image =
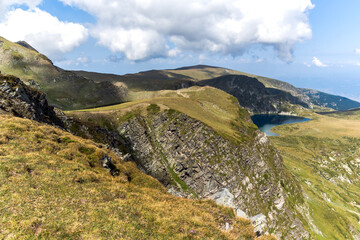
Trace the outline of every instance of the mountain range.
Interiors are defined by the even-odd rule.
[[[112,238],[131,239],[360,239],[359,216],[359,157],[359,102],[309,89],[301,89],[281,81],[224,68],[202,65],[165,70],[154,70],[132,74],[120,75],[64,70],[57,67],[45,56],[25,42],[13,43],[0,37],[0,172],[1,188],[0,203],[1,224],[0,237],[7,238],[35,238],[104,239]],[[308,123],[285,125],[275,128],[280,137],[268,137],[257,128],[249,117],[253,114],[270,114],[289,114],[312,118]]]
[[[179,68],[172,70],[153,70],[134,74],[118,75],[79,71],[67,71],[57,67],[45,56],[39,53],[35,49],[25,42],[13,43],[0,37],[0,71],[7,74],[11,74],[19,77],[26,83],[45,92],[51,104],[66,110],[94,107],[114,104],[138,99],[152,91],[165,90],[173,90],[195,86],[210,86],[219,87],[219,82],[222,90],[231,94],[235,93],[241,105],[253,113],[265,113],[290,112],[292,105],[299,105],[306,108],[327,108],[337,110],[346,110],[352,108],[360,107],[360,103],[346,98],[308,89],[299,89],[285,82],[228,69],[203,65]]]

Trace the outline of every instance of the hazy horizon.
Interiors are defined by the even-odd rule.
[[[138,0],[129,2],[109,0],[104,1],[66,0],[13,0],[0,2],[0,35],[12,41],[24,40],[46,55],[58,66],[65,69],[92,71],[119,74],[133,73],[154,69],[169,69],[200,64],[223,67],[277,79],[290,83],[297,87],[310,88],[360,101],[360,34],[356,29],[356,24],[360,19],[358,15],[360,3],[354,0],[347,4],[338,1],[302,0],[288,1],[282,0],[270,1],[258,0],[249,2],[232,0],[220,1],[180,1]]]

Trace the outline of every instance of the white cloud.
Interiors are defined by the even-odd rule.
[[[34,4],[25,4],[30,7],[27,11],[19,8],[10,10],[4,15],[0,22],[0,32],[2,36],[12,41],[16,41],[23,40],[27,42],[40,52],[54,59],[60,58],[62,54],[70,51],[74,48],[78,46],[86,40],[88,36],[88,30],[80,24],[68,22],[63,22],[46,12],[39,9],[34,6],[41,1],[34,1]],[[21,2],[25,3],[27,1],[16,1]]]
[[[205,60],[206,62],[207,58],[204,54],[200,54],[198,58],[199,60],[199,64],[205,63],[204,62]]]
[[[117,27],[113,28],[104,26],[98,26],[92,30],[92,35],[99,39],[99,43],[107,47],[114,52],[120,52],[124,53],[126,58],[130,60],[144,60],[148,58],[155,57],[167,57],[167,46],[164,38],[160,36],[157,32],[152,30],[134,29],[126,29],[121,27]]]
[[[15,5],[23,5],[27,6],[31,9],[34,8],[39,5],[42,1],[43,0],[1,0],[0,5],[0,19],[2,18],[9,9],[10,8]]]
[[[86,57],[79,57],[75,59],[63,59],[56,62],[58,64],[62,66],[88,66],[88,64],[92,62],[91,59],[90,59]]]
[[[86,57],[78,57],[76,60],[75,66],[76,64],[77,66],[80,65],[87,66],[91,61]]]
[[[320,61],[317,57],[313,57],[312,63],[314,63],[312,64],[318,67],[327,67],[327,65],[326,65]]]
[[[174,48],[168,51],[168,56],[171,57],[175,57],[179,56],[179,55],[181,52],[182,51],[177,48]]]
[[[360,49],[358,48],[356,48],[355,51],[355,53],[360,55]]]
[[[250,1],[244,0],[136,0],[129,1],[123,0],[59,0],[64,3],[86,11],[97,18],[96,26],[91,29],[91,33],[100,43],[113,51],[123,53],[129,60],[142,60],[155,57],[172,55],[174,48],[184,51],[230,54],[236,56],[243,54],[252,45],[262,44],[268,46],[273,46],[279,57],[286,61],[291,61],[293,46],[298,42],[311,38],[312,32],[308,20],[308,10],[314,7],[310,0],[254,0]]]

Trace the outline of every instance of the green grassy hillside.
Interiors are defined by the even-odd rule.
[[[213,201],[190,200],[171,196],[158,181],[144,174],[131,162],[124,162],[99,144],[75,136],[48,125],[10,116],[0,115],[0,238],[5,239],[255,239],[253,228],[248,220],[236,218],[232,209],[216,205]],[[119,176],[111,176],[101,165],[101,158],[106,154],[112,157],[112,161],[119,170]],[[227,222],[234,228],[231,230],[224,230]],[[271,239],[271,237],[263,237],[259,239]]]
[[[212,164],[215,174],[221,173],[221,177],[226,178],[223,187],[229,186],[234,192],[238,191],[253,206],[260,206],[256,208],[244,207],[252,216],[261,213],[273,217],[271,232],[276,228],[276,233],[290,236],[290,232],[302,229],[298,225],[294,225],[290,229],[291,222],[294,218],[308,230],[306,217],[302,216],[297,206],[301,206],[304,200],[296,182],[282,166],[282,160],[273,147],[262,139],[257,127],[253,124],[247,111],[239,106],[236,98],[218,89],[211,87],[194,87],[173,91],[169,90],[147,92],[143,97],[147,98],[117,105],[98,108],[66,112],[70,116],[89,126],[98,125],[118,133],[128,142],[130,138],[125,138],[127,133],[123,126],[130,122],[142,119],[139,124],[135,123],[129,126],[145,140],[147,135],[180,136],[182,143],[172,145],[165,138],[160,141],[158,137],[153,138],[152,145],[163,150],[159,156],[170,161],[169,169],[175,169],[173,173],[183,180],[183,176],[178,172],[174,162],[182,160],[185,165],[198,155],[213,151],[217,151],[213,158],[204,158],[200,160],[204,165],[216,158]],[[203,138],[202,142],[197,142],[196,137],[208,134],[201,125],[195,125],[191,127],[182,126],[183,122],[177,123],[176,117],[183,113],[205,124],[216,131],[211,133],[210,138]],[[278,185],[286,195],[284,208],[280,210],[273,205],[278,195],[273,191],[266,196],[259,196],[263,193],[253,193],[261,188],[268,188],[275,189]],[[135,159],[138,165],[155,176],[166,185],[171,181],[158,176],[152,168],[144,168],[148,163],[144,160]],[[252,187],[244,192],[239,186],[242,182],[241,178],[245,174],[252,183]],[[151,146],[144,146],[141,151],[152,156],[157,154]],[[136,142],[133,149],[131,146],[125,151],[138,158],[140,153],[131,151],[140,144]],[[218,135],[227,140],[226,144],[222,139],[217,142],[221,147],[217,148],[212,142]],[[167,116],[169,117],[169,121],[164,121],[160,128],[152,127]],[[183,148],[192,155],[187,157],[176,152]],[[178,131],[170,132],[167,127],[176,123]],[[183,182],[177,181],[183,189],[192,189],[193,185],[184,185]],[[235,171],[239,166],[245,168],[244,172]],[[237,150],[242,153],[231,158],[230,154],[237,154]],[[251,172],[261,172],[259,177]],[[170,144],[165,146],[159,145],[165,142]],[[232,179],[238,179],[237,183],[232,183]],[[81,134],[82,129],[73,129],[77,131]],[[265,161],[263,165],[256,161]],[[288,221],[284,224],[276,221]],[[203,146],[199,150],[195,146]],[[200,186],[202,180],[193,180],[198,181]],[[232,168],[226,171],[222,171],[227,168]],[[222,163],[227,166],[220,167]],[[229,143],[233,148],[228,148]],[[140,126],[146,126],[142,130]],[[269,195],[275,197],[270,199]]]
[[[302,89],[297,88],[288,83],[274,79],[247,73],[225,68],[202,65],[201,65],[173,69],[163,70],[154,70],[131,74],[122,75],[108,74],[80,71],[76,71],[77,74],[86,78],[99,82],[107,81],[115,83],[121,83],[128,87],[130,92],[127,99],[130,100],[138,99],[144,91],[155,91],[167,89],[173,90],[181,88],[186,88],[197,84],[202,81],[216,78],[228,75],[238,75],[253,78],[260,82],[273,93],[276,93],[282,97],[290,98],[286,95],[289,93],[294,97],[312,107],[322,111],[327,110],[323,108],[331,108],[336,110],[353,108],[359,106],[360,106],[360,103],[344,98],[329,94],[321,93],[320,99],[319,97],[320,92],[311,89],[319,94],[310,94]],[[283,91],[284,93],[278,92]]]
[[[200,121],[209,126],[222,135],[235,140],[239,140],[238,136],[234,127],[235,119],[239,120],[236,124],[241,124],[243,129],[247,129],[247,131],[254,131],[258,128],[251,122],[249,115],[245,109],[239,108],[236,98],[215,88],[209,87],[191,87],[191,88],[172,91],[167,90],[151,92],[144,92],[142,98],[147,98],[117,105],[77,111],[67,112],[71,117],[72,115],[79,117],[84,121],[96,122],[103,126],[116,123],[119,124],[121,119],[125,120],[132,115],[139,113],[148,114],[147,108],[152,104],[156,104],[162,109],[174,109]],[[115,125],[110,128],[117,129]]]
[[[162,70],[154,70],[142,72],[134,74],[119,75],[111,74],[106,74],[82,71],[74,71],[79,75],[99,82],[103,81],[118,82],[123,82],[128,85],[129,88],[135,91],[144,90],[154,90],[171,89],[182,84],[186,84],[214,78],[227,75],[242,75],[254,78],[263,83],[267,87],[283,90],[287,90],[292,93],[301,94],[299,90],[290,84],[277,80],[247,73],[225,68],[202,65],[196,65],[198,66],[185,67],[176,69]],[[152,85],[150,84],[155,82],[156,84]]]
[[[272,130],[281,135],[278,137],[271,137],[271,140],[281,152],[286,166],[296,177],[301,184],[307,196],[307,202],[310,212],[311,225],[313,230],[317,235],[317,239],[359,239],[360,235],[360,125],[359,112],[353,111],[350,114],[346,113],[338,113],[324,116],[315,114],[310,112],[303,112],[302,115],[312,118],[311,121],[304,123],[279,126]]]
[[[109,82],[97,83],[79,76],[69,71],[65,71],[53,65],[51,61],[44,55],[28,47],[12,42],[0,37],[0,71],[4,74],[14,75],[33,87],[40,89],[47,94],[47,98],[52,104],[65,109],[76,109],[118,103],[124,100],[127,93],[126,89],[120,86],[116,86]]]

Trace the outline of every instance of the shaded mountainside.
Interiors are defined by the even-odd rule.
[[[289,93],[284,91],[272,88],[267,88],[260,82],[257,79],[241,75],[228,75],[208,80],[204,80],[197,83],[198,85],[215,87],[224,91],[236,97],[241,105],[249,110],[253,112],[257,112],[261,113],[268,112],[273,112],[282,111],[287,112],[290,104],[294,104],[299,105],[305,107],[309,107],[308,104],[295,97]]]
[[[324,107],[331,108],[335,110],[347,110],[360,107],[360,103],[356,101],[343,97],[329,94],[315,90],[311,89],[300,89],[304,94],[308,96],[312,104]]]
[[[81,71],[76,71],[77,75],[99,82],[107,81],[119,85],[126,86],[129,91],[129,95],[127,96],[127,100],[132,100],[144,98],[143,95],[147,96],[146,92],[162,90],[173,90],[190,87],[196,85],[203,85],[204,82],[211,83],[217,87],[232,94],[236,94],[240,104],[252,112],[257,112],[262,113],[284,111],[292,111],[294,105],[298,105],[308,108],[318,108],[329,107],[329,108],[337,106],[352,107],[352,105],[346,105],[342,104],[342,100],[333,95],[328,95],[329,97],[319,102],[311,95],[307,94],[301,89],[297,88],[290,84],[282,81],[246,73],[224,68],[200,65],[175,69],[159,70],[154,70],[131,74],[121,75],[96,73]],[[242,84],[236,87],[242,93],[237,93],[227,86],[227,80],[224,84],[219,80],[226,80],[228,75],[237,75],[239,79],[246,79],[249,86],[260,87],[255,92],[252,88]],[[258,103],[249,104],[248,98],[242,97],[243,94],[252,97],[250,98]],[[210,81],[213,79],[218,79],[215,81]],[[262,90],[266,87],[266,91]],[[274,98],[273,102],[270,98]]]
[[[0,72],[16,76],[20,78],[27,84],[41,90],[46,93],[50,103],[59,107],[67,109],[76,109],[110,104],[122,102],[125,98],[127,94],[127,90],[121,86],[116,86],[109,82],[98,83],[75,74],[70,71],[66,71],[56,67],[52,63],[47,57],[39,53],[25,42],[13,43],[5,39],[0,37]]]
[[[342,99],[332,95],[317,94],[317,95],[307,93],[287,83],[277,80],[224,68],[201,65],[170,70],[154,70],[131,74],[122,75],[106,74],[78,71],[67,71],[57,67],[45,56],[38,52],[27,43],[23,41],[13,43],[0,37],[0,71],[6,74],[10,74],[21,78],[25,83],[41,90],[47,94],[50,103],[60,108],[70,110],[115,104],[141,98],[144,92],[164,90],[173,90],[187,88],[196,85],[201,81],[215,79],[229,75],[238,75],[243,79],[247,77],[252,79],[249,84],[255,87],[260,81],[267,90],[265,94],[260,88],[255,100],[253,89],[241,85],[241,94],[236,94],[241,105],[252,112],[262,113],[288,111],[295,108],[291,105],[299,105],[303,107],[312,107],[316,105],[323,107],[328,107],[338,110],[343,110],[360,103],[352,102],[346,99]],[[251,95],[257,103],[251,104],[239,95]],[[231,89],[218,83],[217,87],[233,94]],[[274,98],[273,103],[268,97]]]
[[[301,190],[283,166],[281,157],[265,136],[256,127],[251,121],[248,113],[244,109],[240,108],[235,98],[217,89],[209,87],[193,87],[188,89],[159,92],[156,98],[143,100],[114,106],[68,113],[70,116],[88,125],[87,129],[77,129],[80,134],[86,134],[91,125],[100,125],[117,134],[125,147],[126,159],[135,161],[140,169],[156,178],[174,194],[188,197],[213,198],[235,208],[239,216],[252,216],[259,221],[257,232],[268,231],[286,239],[297,239],[308,238],[307,225],[303,215],[306,211]]]
[[[212,200],[193,200],[172,196],[166,190],[157,180],[143,173],[131,162],[124,162],[118,155],[101,144],[75,136],[58,128],[37,121],[58,124],[53,108],[47,106],[47,101],[44,94],[28,87],[15,77],[1,75],[0,82],[0,213],[0,239],[26,239],[30,238],[51,239],[221,239],[255,239],[255,232],[250,220],[236,217],[233,208],[218,205]],[[258,240],[275,239],[270,236],[261,236]],[[30,118],[26,119],[15,117],[13,115]],[[81,124],[82,129],[87,128]]]

